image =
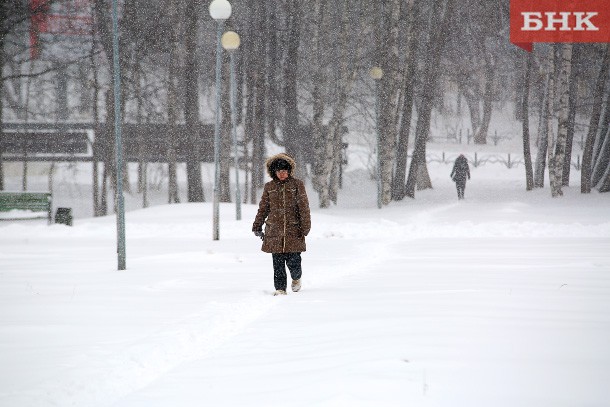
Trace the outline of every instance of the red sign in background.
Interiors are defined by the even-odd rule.
[[[59,0],[52,2],[49,0],[30,0],[30,7],[32,14],[30,25],[30,46],[32,58],[37,58],[39,53],[39,35],[46,34],[67,37],[91,36],[93,21],[91,6],[92,8],[91,0]]]
[[[592,42],[610,42],[610,0],[510,0],[510,41],[528,51],[532,50],[533,43],[540,42],[554,43],[559,42],[585,43]]]

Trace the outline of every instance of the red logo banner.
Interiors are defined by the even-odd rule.
[[[563,42],[578,43],[601,42],[610,42],[610,0],[510,0],[510,42],[528,51],[532,51],[533,43],[538,42],[558,43]]]

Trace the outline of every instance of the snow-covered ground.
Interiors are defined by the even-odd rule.
[[[75,226],[46,225],[44,220],[0,222],[0,405],[8,407],[76,406],[80,407],[293,406],[409,406],[528,407],[609,406],[610,392],[610,194],[579,194],[579,172],[572,172],[573,185],[561,199],[551,199],[549,189],[525,192],[523,166],[510,169],[496,163],[473,169],[465,200],[458,203],[448,164],[429,164],[434,190],[418,191],[416,197],[377,210],[374,185],[364,168],[346,172],[338,206],[325,211],[316,208],[317,197],[311,192],[313,226],[303,258],[303,290],[281,298],[273,297],[271,256],[260,251],[260,242],[249,230],[257,207],[244,204],[242,221],[235,221],[235,204],[221,204],[220,241],[212,241],[212,204],[158,205],[136,210],[137,195],[129,196],[130,210],[126,215],[127,271],[117,271],[116,217],[90,218],[91,207],[77,203],[90,200],[90,187],[72,180],[89,180],[88,169],[58,170],[54,187],[57,205],[75,207]],[[6,183],[20,186],[18,175]]]

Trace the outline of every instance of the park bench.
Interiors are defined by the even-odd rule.
[[[29,219],[45,217],[48,219],[48,223],[52,224],[52,196],[50,192],[16,192],[0,191],[0,219],[8,220],[25,219]]]

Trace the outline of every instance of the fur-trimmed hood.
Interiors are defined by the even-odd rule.
[[[277,160],[282,159],[288,162],[291,167],[289,172],[289,176],[292,177],[296,169],[296,162],[292,157],[285,153],[279,153],[268,158],[265,162],[265,166],[268,174],[272,179],[276,179],[275,174],[272,173],[271,168],[273,163]]]

